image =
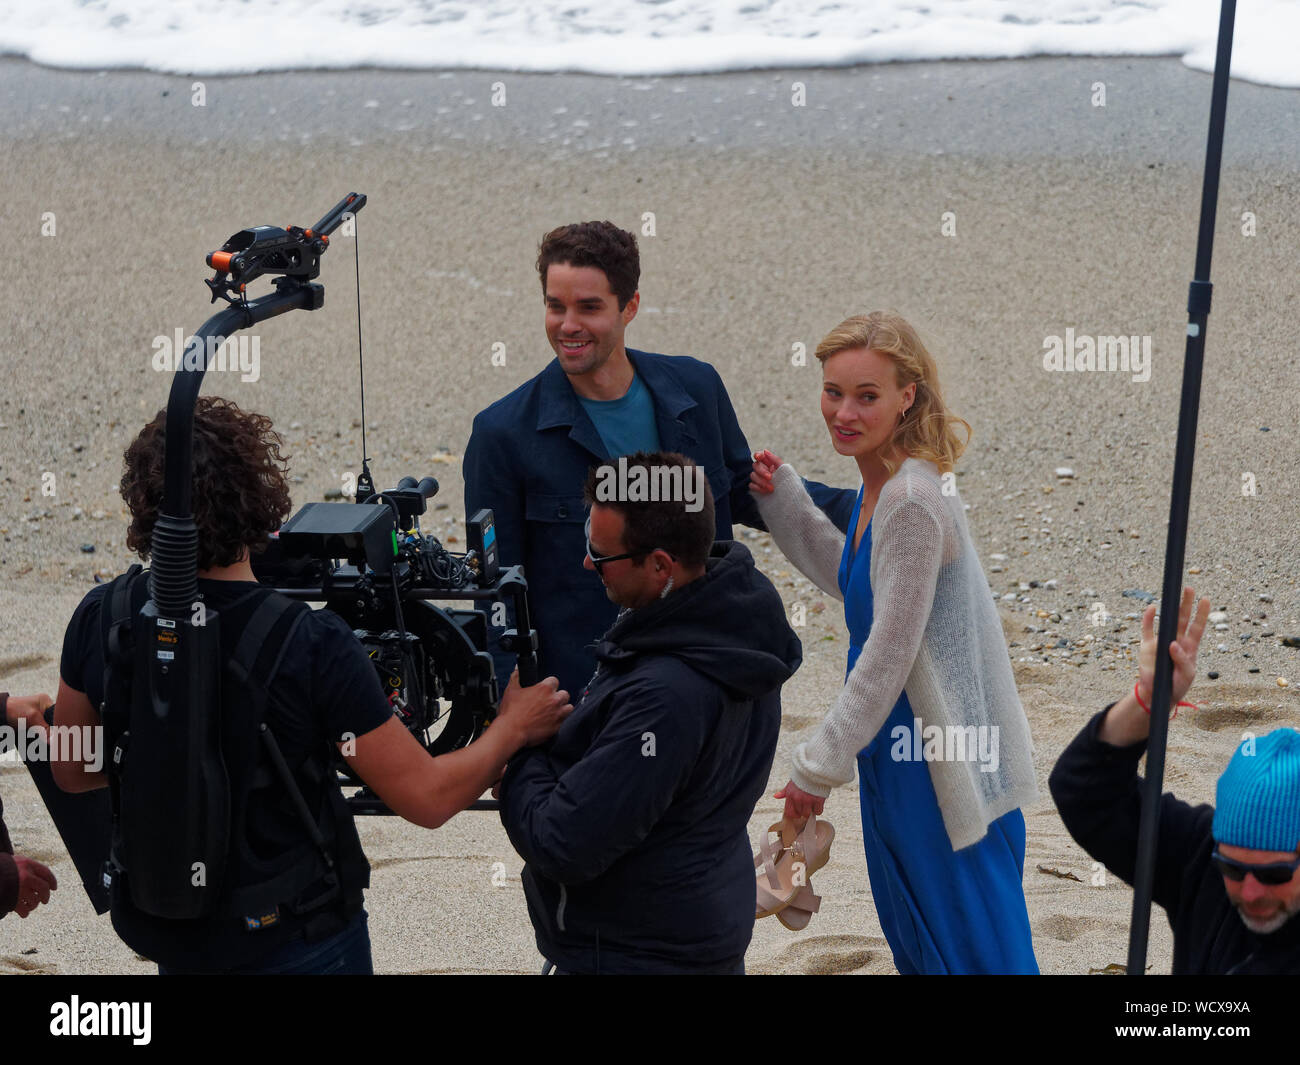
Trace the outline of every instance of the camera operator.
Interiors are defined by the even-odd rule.
[[[228,907],[210,919],[172,920],[154,917],[133,906],[126,892],[112,904],[113,927],[129,946],[158,963],[160,972],[371,973],[372,963],[362,892],[369,882],[369,867],[330,761],[335,743],[351,768],[395,813],[418,825],[435,829],[476,799],[499,778],[508,758],[521,748],[548,740],[571,709],[553,677],[523,690],[513,677],[491,728],[472,746],[432,759],[392,712],[371,662],[346,623],[328,610],[309,611],[290,636],[270,684],[265,720],[331,853],[336,876],[330,877],[286,787],[263,767],[225,757],[232,798],[248,793],[243,821],[233,818],[223,898],[298,888],[260,919],[233,921]],[[228,661],[254,610],[272,591],[256,582],[249,558],[288,515],[291,507],[280,438],[268,419],[220,398],[199,398],[193,424],[193,505],[198,534],[198,588],[205,608],[219,612],[221,655]],[[107,584],[91,589],[74,613],[66,632],[54,718],[56,725],[99,726],[105,678],[100,620]],[[163,493],[165,411],[160,411],[126,450],[121,492],[132,514],[127,545],[147,559]],[[106,773],[92,771],[88,760],[54,762],[54,778],[66,792],[106,787]],[[132,617],[148,598],[147,581],[137,578],[131,590]],[[303,888],[304,863],[323,875]]]

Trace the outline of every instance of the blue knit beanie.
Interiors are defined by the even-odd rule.
[[[1300,847],[1300,733],[1291,728],[1279,728],[1261,737],[1244,741],[1238,748],[1218,782],[1212,833],[1217,842],[1254,850],[1294,852]]]

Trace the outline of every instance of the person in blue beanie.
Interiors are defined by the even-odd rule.
[[[1167,793],[1162,797],[1153,893],[1153,900],[1165,909],[1174,933],[1173,974],[1300,974],[1300,863],[1300,731],[1281,727],[1262,735],[1246,733],[1218,782],[1215,805],[1190,805]],[[1134,878],[1141,799],[1137,766],[1146,748],[1156,649],[1153,604],[1144,612],[1139,677],[1133,691],[1092,718],[1058,760],[1048,783],[1063,821],[1077,843],[1130,885]],[[1196,655],[1209,613],[1209,600],[1202,599],[1192,615],[1193,591],[1185,588],[1180,607],[1178,637],[1169,648],[1174,664],[1172,701],[1182,700],[1195,676]]]

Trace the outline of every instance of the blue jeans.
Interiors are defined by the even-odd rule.
[[[244,966],[229,970],[230,974],[321,975],[373,975],[373,969],[367,912],[363,909],[337,934],[321,941],[308,943],[301,939],[292,940],[266,956]],[[169,969],[159,965],[159,975],[185,975],[187,970]]]

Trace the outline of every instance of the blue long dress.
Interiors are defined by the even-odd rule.
[[[891,758],[891,732],[900,725],[912,733],[914,714],[903,691],[885,725],[857,758],[865,849],[873,899],[897,969],[901,974],[1037,973],[1022,884],[1026,834],[1022,811],[1013,810],[992,823],[982,841],[956,852],[951,848],[926,761],[896,761]],[[851,672],[871,630],[874,608],[870,579],[871,525],[869,521],[856,553],[853,544],[861,512],[860,503],[849,529],[838,577],[851,639],[847,670]]]

